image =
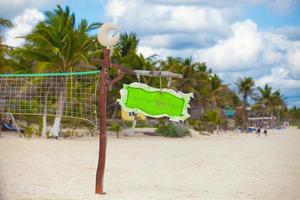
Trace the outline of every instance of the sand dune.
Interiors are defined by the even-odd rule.
[[[69,199],[134,200],[177,200],[230,199],[274,199],[300,199],[300,129],[287,129],[285,130],[272,130],[268,137],[251,135],[239,135],[233,133],[209,136],[196,136],[178,139],[148,136],[124,137],[117,139],[113,136],[109,136],[105,184],[105,191],[108,193],[104,196],[94,195],[95,172],[97,163],[98,143],[97,138],[84,138],[68,140],[21,139],[17,136],[5,133],[0,140],[0,199],[7,200],[32,199],[36,200],[47,199],[56,200]]]

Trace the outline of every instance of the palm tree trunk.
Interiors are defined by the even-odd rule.
[[[243,99],[245,107],[244,108],[244,116],[245,114],[244,119],[244,129],[247,129],[245,130],[247,134],[248,132],[248,112],[247,108],[248,104],[248,95],[249,94],[245,93]]]
[[[51,130],[50,133],[50,135],[54,137],[58,137],[59,136],[61,121],[63,112],[66,99],[65,94],[65,87],[66,86],[62,85],[62,90],[60,92],[57,104],[56,112],[56,116]]]
[[[42,122],[42,131],[41,136],[42,138],[46,138],[47,128],[47,117],[45,113],[43,113]]]
[[[47,104],[48,92],[45,94],[44,107],[42,119],[42,131],[41,136],[42,138],[46,138],[47,128]]]

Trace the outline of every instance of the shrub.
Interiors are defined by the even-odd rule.
[[[188,129],[182,125],[180,124],[173,124],[171,123],[167,125],[163,125],[159,126],[155,132],[160,135],[162,136],[175,138],[178,137],[183,137],[189,135],[190,135],[190,133]]]
[[[36,134],[37,130],[35,129],[33,125],[29,125],[31,126],[27,126],[24,130],[24,136],[26,137],[30,137],[31,139],[32,135]]]
[[[138,128],[148,127],[148,123],[147,125],[146,121],[142,120],[138,117],[137,116],[136,127],[137,128]]]
[[[218,109],[214,109],[216,110],[207,110],[204,115],[203,118],[203,123],[202,121],[199,125],[199,129],[200,131],[204,130],[209,132],[212,133],[213,133],[215,129],[219,126],[225,125],[226,121],[226,119],[221,115],[221,111]]]
[[[120,138],[120,133],[122,129],[122,128],[119,122],[114,122],[110,125],[109,130],[116,132],[117,138]]]
[[[70,139],[75,136],[78,136],[78,134],[75,129],[68,129],[70,130],[63,131],[61,132],[61,136],[65,138],[70,138]]]

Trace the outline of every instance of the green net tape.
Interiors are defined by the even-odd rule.
[[[151,87],[145,84],[139,83],[132,83],[128,85],[124,84],[123,89],[120,91],[121,95],[121,99],[118,99],[119,104],[128,112],[133,112],[142,113],[147,116],[154,117],[154,118],[169,117],[173,121],[182,121],[186,119],[190,116],[187,110],[190,106],[189,105],[190,100],[194,95],[191,93],[185,94],[181,92],[177,92],[171,89],[159,89]]]
[[[100,70],[96,70],[94,71],[78,72],[73,72],[57,73],[44,73],[28,74],[0,74],[0,77],[38,77],[55,76],[67,76],[84,75],[95,74],[99,74],[100,72]]]

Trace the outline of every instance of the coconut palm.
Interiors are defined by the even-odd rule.
[[[23,71],[27,70],[31,63],[28,63],[27,60],[26,60],[21,57],[15,56],[17,55],[12,54],[14,48],[10,46],[2,44],[2,40],[3,40],[1,33],[0,36],[0,73],[14,73]],[[0,34],[4,29],[8,28],[12,28],[13,27],[13,23],[10,20],[0,17]]]
[[[6,58],[8,53],[9,53],[10,47],[9,47],[6,45],[2,44],[2,40],[3,40],[1,32],[6,28],[12,28],[13,26],[12,22],[10,20],[0,17],[0,72],[7,72],[11,71],[11,68],[8,68],[9,63],[9,59]]]
[[[255,98],[256,102],[256,106],[264,108],[262,110],[263,116],[264,114],[273,115],[279,114],[277,113],[285,109],[285,98],[281,93],[279,90],[274,91],[273,93],[272,88],[272,87],[267,84],[264,84],[266,85],[262,88],[263,87],[258,87],[258,91],[259,93],[257,97]]]
[[[26,45],[21,48],[16,50],[16,53],[25,57],[30,60],[34,60],[37,64],[33,67],[43,67],[43,71],[49,72],[47,71],[67,72],[72,71],[74,67],[82,63],[88,63],[89,51],[95,41],[91,40],[88,34],[88,32],[99,27],[99,24],[95,23],[89,25],[85,19],[81,20],[78,25],[76,22],[74,13],[71,13],[68,6],[64,9],[60,6],[59,6],[53,11],[49,11],[45,12],[46,20],[37,24],[33,31],[25,37]],[[65,99],[65,92],[66,88],[62,79],[60,94],[57,100],[57,104],[56,117],[52,129],[50,133],[57,138],[59,134],[61,120],[61,116],[63,111]]]
[[[6,28],[12,28],[13,26],[13,25],[11,21],[2,17],[0,17],[0,33]],[[0,43],[2,47],[2,35],[0,35]]]
[[[287,114],[289,115],[287,115],[291,124],[297,124],[299,129],[300,127],[300,108],[295,106],[292,106],[294,107],[288,109],[288,113]]]
[[[285,101],[286,99],[283,94],[281,94],[280,90],[278,90],[273,93],[273,99],[274,115],[278,116],[277,117],[278,124],[279,122],[280,124],[281,114],[282,113],[287,110],[287,107]]]
[[[223,85],[222,82],[222,81],[218,75],[217,74],[213,74],[211,75],[210,76],[210,86],[211,84],[209,95],[208,95],[211,109],[212,108],[222,108],[226,106],[228,104],[232,104],[230,100],[232,99],[232,92],[227,85]]]
[[[193,62],[191,58],[187,58],[183,59],[179,58],[169,57],[167,59],[161,62],[161,69],[177,73],[182,74],[182,79],[176,79],[172,81],[172,88],[187,93],[193,93],[194,97],[191,101],[191,114],[193,119],[198,119],[202,117],[205,109],[209,107],[211,102],[210,99],[212,97],[210,91],[212,87],[210,78],[211,70],[208,69],[205,63]]]
[[[269,114],[271,113],[272,107],[272,86],[271,88],[268,84],[264,84],[266,85],[262,88],[263,87],[259,87],[257,88],[259,93],[257,97],[255,99],[257,104],[261,105],[264,109],[264,113]]]
[[[120,40],[117,46],[116,51],[121,54],[121,57],[124,57],[128,55],[129,54],[136,54],[137,48],[139,41],[136,34],[134,33],[128,33],[130,34],[124,33],[126,34],[122,34],[121,33]]]
[[[242,119],[243,125],[246,130],[248,125],[248,113],[247,109],[248,103],[248,99],[249,97],[253,97],[254,93],[254,89],[255,84],[252,78],[253,77],[245,77],[243,78],[239,78],[237,82],[235,83],[238,89],[238,94],[241,95],[243,103],[242,107],[240,108],[239,109],[240,118]]]
[[[248,98],[252,96],[253,96],[255,87],[254,89],[255,84],[252,78],[253,77],[245,77],[243,78],[239,78],[236,84],[238,88],[238,92],[242,97],[243,103],[246,105],[248,105]]]
[[[3,27],[6,28],[12,28],[13,26],[12,22],[9,20],[2,17],[0,17],[0,31]]]

